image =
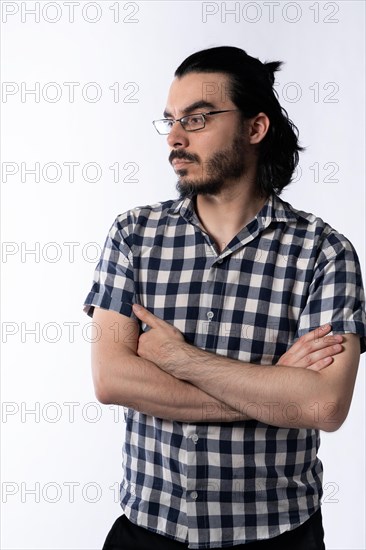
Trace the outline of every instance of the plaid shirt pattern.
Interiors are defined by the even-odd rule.
[[[358,258],[351,243],[318,217],[295,209],[273,194],[254,219],[218,254],[213,241],[202,227],[190,199],[168,201],[151,206],[135,208],[117,217],[110,230],[94,276],[93,286],[84,303],[84,310],[91,316],[95,306],[116,311],[135,319],[130,304],[139,302],[157,316],[174,325],[184,334],[186,341],[202,349],[242,361],[264,365],[274,365],[299,336],[328,322],[332,324],[334,333],[355,333],[360,335],[362,352],[365,348],[366,324],[362,283]],[[149,416],[129,408],[125,410],[126,430],[123,451],[124,478],[121,484],[121,507],[132,522],[163,535],[189,544],[189,548],[220,548],[274,537],[303,523],[319,508],[322,494],[322,463],[317,457],[319,434],[317,430],[280,428],[256,421],[209,422],[210,406],[203,403],[202,422],[194,424],[171,421]]]

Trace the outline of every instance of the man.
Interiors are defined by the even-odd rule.
[[[235,47],[219,47],[199,52],[186,59],[177,70],[169,92],[163,120],[153,122],[159,133],[167,135],[171,163],[178,177],[179,199],[131,210],[117,217],[108,235],[85,308],[99,326],[99,337],[93,345],[92,366],[96,395],[101,402],[127,406],[125,442],[123,452],[124,478],[121,484],[121,504],[124,514],[115,522],[104,545],[104,550],[210,548],[318,550],[324,548],[320,507],[322,466],[317,456],[320,429],[332,432],[341,426],[349,410],[360,354],[365,348],[365,319],[362,284],[357,256],[350,242],[317,217],[295,210],[277,196],[289,182],[298,160],[297,130],[279,104],[273,89],[274,73],[281,63],[263,63]]]

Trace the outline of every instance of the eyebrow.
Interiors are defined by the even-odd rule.
[[[186,107],[182,110],[183,116],[192,112],[198,109],[216,109],[215,105],[207,101],[201,100],[200,100],[193,103]],[[163,114],[163,116],[167,118],[169,117],[173,117],[173,116],[169,111],[165,110]]]

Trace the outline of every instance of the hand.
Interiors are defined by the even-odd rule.
[[[300,337],[298,341],[280,358],[276,365],[296,367],[306,368],[312,370],[319,371],[328,366],[333,362],[333,356],[341,352],[344,348],[341,344],[344,336],[340,335],[326,336],[332,329],[330,324],[327,324],[322,327],[316,329]]]
[[[154,315],[142,306],[134,304],[133,311],[138,318],[150,327],[150,330],[140,335],[138,342],[137,354],[141,357],[146,359],[154,363],[162,369],[166,364],[171,362],[173,354],[176,352],[178,345],[185,342],[183,335],[178,329]]]

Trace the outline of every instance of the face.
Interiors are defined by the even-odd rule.
[[[217,194],[227,187],[231,186],[246,174],[250,163],[250,147],[240,113],[236,111],[237,107],[228,96],[229,87],[228,76],[220,73],[190,73],[173,81],[169,92],[166,109],[164,113],[164,117],[176,119],[189,114],[233,109],[234,111],[213,115],[206,118],[205,128],[192,132],[185,131],[179,122],[174,124],[167,138],[168,143],[171,149],[169,159],[178,177],[177,188],[181,197],[192,196],[199,194]]]

